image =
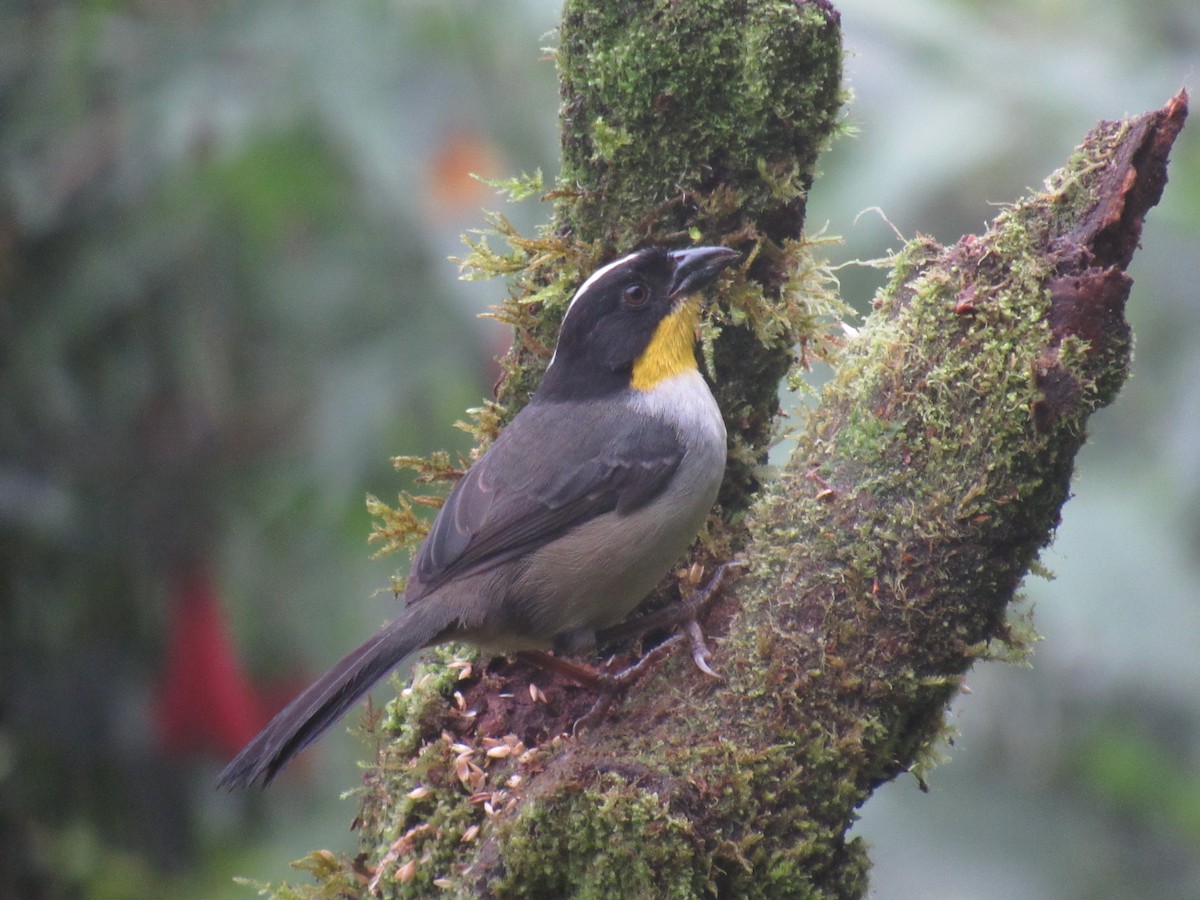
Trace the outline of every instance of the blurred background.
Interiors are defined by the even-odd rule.
[[[288,863],[316,848],[352,851],[356,762],[372,749],[338,728],[264,795],[217,795],[211,785],[221,766],[288,696],[392,614],[389,578],[403,561],[370,559],[365,493],[389,500],[408,483],[389,466],[390,455],[468,446],[452,423],[488,394],[506,332],[475,315],[504,296],[503,284],[457,281],[458,234],[483,225],[482,208],[501,209],[528,232],[550,215],[534,201],[511,207],[471,176],[557,170],[557,88],[549,54],[559,4],[550,0],[9,2],[0,7],[0,897],[249,897],[231,877],[304,880]],[[1026,592],[1042,635],[1030,668],[990,664],[975,671],[952,713],[961,733],[923,795],[911,778],[886,786],[865,806],[857,829],[874,847],[873,895],[882,898],[1200,897],[1200,250],[1200,131],[1194,122],[1176,145],[1167,194],[1148,219],[1129,311],[1138,339],[1134,376],[1112,408],[1095,416],[1056,544],[1043,556],[1057,580],[1030,579]],[[833,260],[875,259],[899,244],[889,225],[951,241],[983,224],[1061,165],[1093,122],[1160,107],[1180,86],[1198,89],[1200,9],[1193,0],[1017,0],[1003,5],[977,0],[842,0],[852,124],[859,132],[830,149],[811,199],[809,228],[845,236]],[[846,297],[865,310],[882,273],[851,264],[840,271]]]

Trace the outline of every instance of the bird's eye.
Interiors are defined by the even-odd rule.
[[[645,305],[649,296],[649,292],[645,285],[638,283],[634,283],[625,288],[623,294],[623,302],[626,307],[633,308],[638,308]]]

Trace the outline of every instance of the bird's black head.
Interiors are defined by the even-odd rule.
[[[561,326],[555,352],[536,395],[541,401],[601,395],[631,387],[648,391],[658,382],[686,368],[695,368],[694,333],[699,314],[699,302],[689,300],[692,294],[710,284],[720,270],[741,256],[738,252],[722,247],[700,247],[675,251],[654,247],[635,252],[601,267],[586,280],[572,299]]]

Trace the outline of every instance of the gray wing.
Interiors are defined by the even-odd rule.
[[[666,486],[685,454],[673,426],[651,418],[632,424],[616,407],[579,417],[559,403],[532,404],[526,407],[457,484],[438,515],[412,567],[419,585],[417,594],[409,594],[409,603],[460,574],[482,570],[532,551],[586,521],[607,512],[629,513],[652,499]]]

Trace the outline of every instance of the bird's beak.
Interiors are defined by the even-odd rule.
[[[741,253],[728,248],[715,246],[706,246],[674,251],[668,255],[675,266],[669,293],[670,299],[678,299],[699,290],[712,283],[719,271],[741,257]]]

